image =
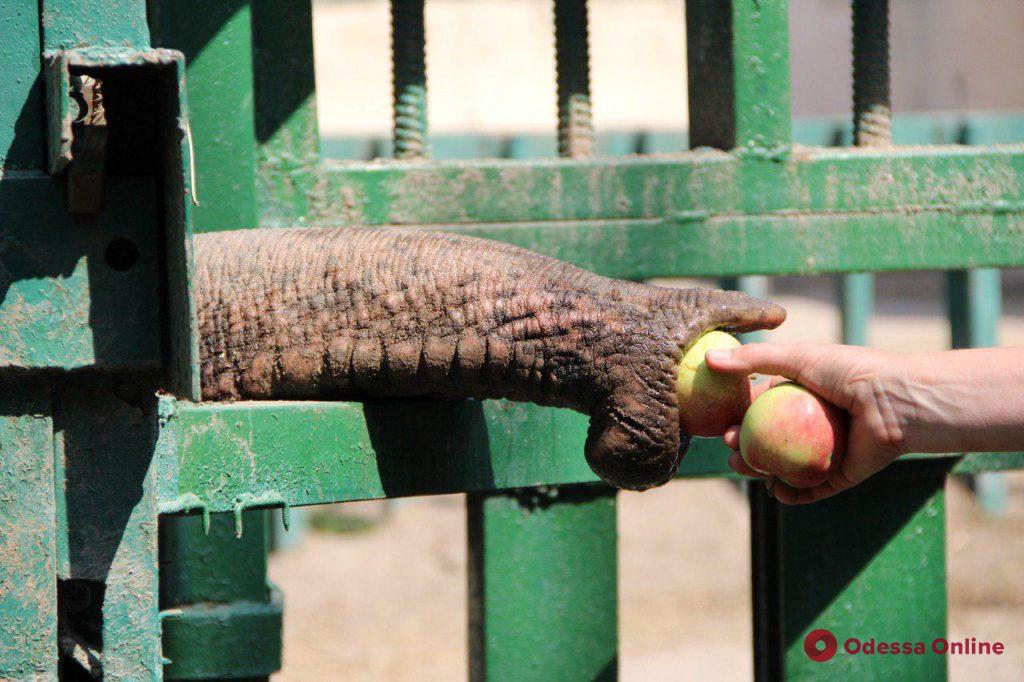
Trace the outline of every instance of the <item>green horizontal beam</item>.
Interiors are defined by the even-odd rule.
[[[936,147],[882,149],[797,148],[772,158],[705,150],[653,157],[627,157],[577,161],[553,159],[528,161],[488,160],[408,164],[325,163],[304,179],[282,178],[294,200],[298,189],[304,196],[308,224],[393,225],[458,231],[506,241],[560,257],[604,274],[629,278],[661,276],[738,276],[748,274],[810,274],[872,270],[945,269],[985,266],[1006,267],[1024,264],[1024,205],[1019,198],[1024,181],[1024,147]]]
[[[444,226],[440,229],[499,240],[550,255],[604,275],[628,279],[660,277],[731,277],[755,274],[774,275],[795,274],[806,275],[839,272],[959,269],[963,267],[1017,267],[1024,263],[1024,215],[938,210],[922,210],[912,213],[884,212],[712,216],[686,215],[661,220]]]
[[[299,505],[419,495],[483,491],[597,481],[582,457],[588,418],[571,411],[500,401],[446,403],[414,400],[379,402],[287,402],[187,403],[162,396],[158,444],[160,508],[163,513],[203,510],[217,512],[270,506]],[[719,440],[695,439],[679,473],[685,477],[733,477],[726,464],[727,452]],[[1024,453],[964,456],[953,471],[987,468],[1024,468]]]
[[[898,209],[900,213],[939,209],[959,213],[1021,213],[1020,189],[1024,175],[1024,145],[993,147],[946,146],[879,149],[795,148],[780,158],[751,157],[710,150],[646,157],[616,157],[593,160],[483,160],[405,164],[325,163],[317,174],[318,216],[350,224],[410,225],[669,218],[682,214],[737,215],[874,212]]]

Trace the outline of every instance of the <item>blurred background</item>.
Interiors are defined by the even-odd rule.
[[[277,537],[270,576],[286,593],[284,669],[275,679],[457,680],[466,678],[466,541],[461,496],[342,505],[308,511],[299,529]],[[646,494],[623,493],[619,501],[621,675],[626,680],[747,680],[752,678],[748,511],[745,493],[730,482],[686,480]],[[550,0],[428,0],[426,12],[430,123],[435,157],[456,158],[492,153],[554,156],[555,93],[552,12]],[[1014,0],[893,0],[893,97],[897,143],[1024,142],[1024,3]],[[687,118],[684,8],[682,0],[590,0],[592,85],[596,124],[605,153],[666,152],[685,148]],[[1005,642],[1005,656],[950,659],[952,680],[1020,680],[1024,659],[1024,477],[1008,473],[983,506],[964,479],[951,479],[948,488],[949,639],[968,636]],[[325,156],[353,159],[386,155],[391,113],[388,0],[318,0],[313,4],[319,122]],[[850,77],[849,0],[790,0],[793,100],[796,139],[806,144],[849,144]],[[872,346],[896,350],[939,350],[951,346],[943,273],[878,275],[867,340]],[[770,340],[835,342],[841,337],[835,278],[785,278],[768,281],[768,293],[789,309],[789,320]],[[1024,273],[1002,272],[1002,319],[993,332],[1001,345],[1024,345]]]

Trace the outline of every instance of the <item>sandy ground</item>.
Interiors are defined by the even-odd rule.
[[[270,576],[285,592],[285,665],[277,680],[457,680],[466,678],[466,573],[464,509],[459,495],[392,502],[384,519],[363,532],[340,534],[313,531],[295,548],[271,557]],[[654,492],[619,497],[621,673],[626,680],[748,680],[752,676],[747,502],[735,485],[721,481],[677,481]],[[427,5],[430,120],[434,131],[519,132],[551,130],[555,115],[553,44],[549,2],[536,0],[431,0]],[[958,480],[948,486],[950,634],[1002,640],[1008,648],[1005,657],[953,660],[953,680],[1019,680],[1024,660],[1024,474],[1011,476],[1009,510],[999,519],[983,515]],[[685,54],[681,2],[674,0],[590,0],[596,121],[600,129],[677,128],[686,125]],[[390,82],[386,1],[362,0],[354,3],[317,2],[315,32],[321,132],[326,135],[384,134],[389,130]],[[942,349],[949,343],[939,275],[881,276],[872,344],[893,350]],[[790,321],[771,338],[781,341],[835,341],[838,324],[830,279],[778,280],[773,296],[790,309]],[[1004,344],[1024,344],[1024,297],[1019,273],[1006,276],[1006,313],[999,333]],[[344,515],[381,516],[381,503],[347,504]]]
[[[454,680],[466,678],[466,598],[464,510],[460,496],[398,501],[386,522],[369,531],[345,536],[313,532],[299,548],[271,558],[271,576],[285,591],[285,667],[276,680]],[[625,680],[748,680],[752,677],[747,503],[742,493],[725,481],[677,481],[653,493],[620,496],[620,604],[621,674]],[[1008,649],[1004,657],[955,658],[951,663],[952,680],[1019,680],[1024,666],[1024,576],[1019,569],[1024,552],[1024,476],[1015,474],[1010,511],[997,520],[981,514],[957,480],[948,489],[950,635],[1003,641]]]

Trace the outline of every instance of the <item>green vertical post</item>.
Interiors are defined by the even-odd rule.
[[[256,510],[242,513],[241,540],[224,530],[220,520],[207,537],[198,518],[161,518],[161,556],[165,563],[161,575],[161,606],[170,617],[164,621],[163,647],[171,662],[163,672],[168,679],[198,679],[236,676],[240,666],[250,678],[264,679],[280,665],[280,605],[271,603],[271,592],[266,583],[266,511]],[[206,231],[254,227],[258,224],[256,194],[256,136],[254,106],[254,58],[251,0],[210,3],[199,0],[163,0],[150,5],[151,17],[157,44],[183,51],[186,59],[191,135],[195,152],[196,192],[199,203],[194,212],[195,230]],[[197,646],[213,623],[218,623],[217,641]],[[212,605],[221,607],[214,614],[209,611]]]
[[[617,678],[617,556],[615,491],[603,485],[581,485],[541,490],[533,489],[504,493],[471,494],[467,498],[469,546],[470,644],[470,680],[491,682],[542,680],[551,682],[609,680]]]
[[[194,229],[199,232],[256,226],[255,131],[253,108],[253,51],[251,21],[251,0],[227,0],[223,2],[205,2],[201,0],[161,0],[150,7],[155,43],[162,47],[178,49],[185,54],[189,104],[189,127],[195,162],[195,195],[198,203],[193,212]]]
[[[39,0],[0,0],[0,16],[4,17],[4,38],[0,43],[0,69],[5,85],[5,96],[0,99],[0,171],[14,169],[41,169],[45,166],[44,117],[45,108],[42,79],[40,75],[40,51]]]
[[[57,532],[51,387],[37,375],[11,374],[0,369],[0,548],[0,586],[18,585],[18,589],[0,589],[0,679],[55,679],[57,674]],[[40,77],[40,41],[39,4],[37,0],[0,0],[0,16],[4,16],[4,39],[0,41],[0,67],[7,92],[0,100],[0,172],[13,169],[42,169],[44,165],[44,107],[42,81]]]
[[[58,657],[56,516],[54,486],[53,428],[49,385],[37,376],[33,378],[9,376],[0,373],[0,513],[0,651],[0,679],[22,680],[37,679],[56,679]]]
[[[868,346],[870,337],[870,321],[874,305],[874,289],[875,279],[871,273],[849,273],[841,276],[840,297],[841,321],[841,332],[842,342],[846,344]]]
[[[788,2],[784,0],[688,0],[686,7],[690,125],[690,147],[705,146],[749,152],[768,157],[787,153],[792,137],[788,20]]]
[[[144,376],[123,372],[118,375],[90,373],[68,375],[58,384],[54,400],[54,430],[57,524],[65,532],[58,536],[58,611],[62,629],[61,660],[62,679],[77,679],[87,671],[106,680],[160,680],[161,672],[157,553],[157,496],[152,445],[155,439],[155,386]],[[155,193],[150,196],[151,205],[157,204]]]
[[[968,348],[991,347],[998,345],[998,328],[1002,307],[1001,284],[1001,272],[991,267],[967,271],[955,271],[947,273],[947,290],[948,312],[951,328],[951,344],[953,348]]]
[[[953,348],[993,347],[998,345],[998,326],[1002,308],[1001,293],[1001,272],[997,269],[987,268],[946,273],[948,312],[951,328],[951,344]],[[1000,514],[1005,511],[1007,499],[1007,489],[1004,475],[996,472],[985,472],[974,475],[973,487],[983,509],[990,514]]]
[[[771,163],[789,150],[792,139],[788,37],[788,3],[784,0],[689,0],[686,5],[690,134],[690,148],[710,147],[752,154]],[[764,276],[752,275],[722,279],[719,286],[762,297],[767,293],[768,281]],[[762,341],[767,337],[763,331],[740,336],[743,343]],[[763,201],[762,197],[751,197],[754,202]]]
[[[852,7],[853,115],[854,144],[859,147],[887,147],[892,145],[892,124],[890,72],[889,18],[889,0],[854,0]],[[874,303],[874,277],[869,272],[840,275],[840,295],[842,319],[842,338],[844,343],[855,345],[868,345],[870,320]]]
[[[855,488],[812,505],[786,507],[768,496],[762,486],[751,486],[753,583],[755,600],[755,680],[799,679],[804,680],[871,679],[944,680],[947,674],[945,657],[931,652],[932,640],[946,636],[945,514],[944,483],[948,460],[898,462]],[[868,655],[848,653],[845,647],[848,639],[871,640],[878,642],[923,642],[928,652],[923,655]],[[807,634],[820,628],[833,633],[839,649],[829,661],[816,662],[804,651]]]
[[[261,226],[276,227],[301,225],[332,217],[321,215],[323,202],[318,200],[315,177],[320,155],[316,108],[311,2],[307,0],[252,0],[254,111],[257,155],[258,221]],[[277,531],[284,526],[271,525],[271,548],[294,546],[304,535],[309,523],[309,509],[297,508],[290,511],[289,530],[282,534]],[[282,515],[281,511],[270,512],[274,524]]]
[[[163,673],[166,679],[248,678],[265,680],[269,672],[279,669],[281,664],[281,610],[267,581],[265,560],[268,544],[267,513],[256,511],[246,513],[243,538],[235,538],[235,521],[230,514],[212,514],[208,536],[204,532],[202,516],[196,515],[164,518],[160,525],[160,601],[166,618],[163,622],[164,656],[168,661]]]
[[[317,127],[311,4],[309,0],[253,0],[252,10],[254,62],[253,66],[255,131],[257,144],[259,223],[264,226],[292,226],[323,219],[322,199],[316,186],[316,169],[320,161],[319,136]]]

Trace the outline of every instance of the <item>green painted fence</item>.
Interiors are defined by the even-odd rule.
[[[281,594],[265,581],[266,509],[371,498],[467,492],[472,679],[613,679],[617,674],[615,492],[596,482],[581,458],[584,421],[565,411],[504,403],[197,403],[196,330],[190,255],[191,232],[279,225],[398,225],[461,231],[514,242],[618,277],[709,276],[751,289],[777,274],[845,274],[849,340],[863,340],[871,282],[859,273],[919,269],[951,270],[950,286],[957,344],[990,344],[996,268],[1024,266],[1024,149],[1017,121],[956,116],[889,120],[885,0],[855,0],[855,125],[818,121],[793,128],[790,112],[787,2],[783,0],[688,0],[687,10],[691,134],[606,135],[594,130],[590,112],[586,7],[582,0],[556,0],[558,118],[550,136],[464,142],[429,136],[421,0],[393,0],[394,142],[331,142],[321,160],[315,115],[310,3],[306,1],[1,0],[0,70],[10,88],[0,105],[0,532],[0,581],[19,590],[0,590],[0,679],[264,679],[280,666]],[[859,489],[811,508],[782,508],[756,491],[751,494],[755,667],[759,679],[940,679],[946,674],[943,657],[843,657],[815,664],[802,653],[803,635],[820,627],[850,637],[870,623],[879,639],[942,636],[946,625],[943,480],[951,472],[976,473],[1024,467],[1024,453],[908,457]],[[705,440],[688,454],[681,476],[728,476],[721,444]]]

